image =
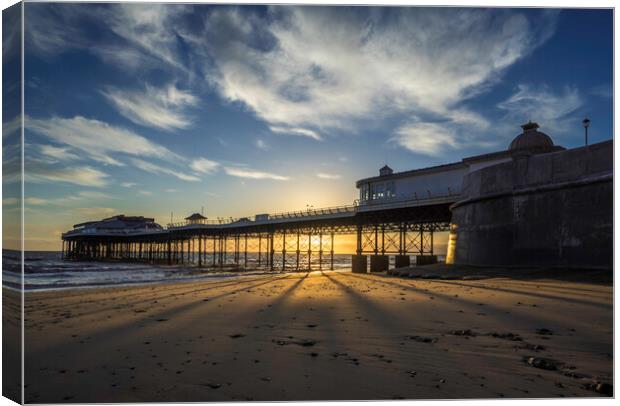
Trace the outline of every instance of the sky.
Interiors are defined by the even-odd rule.
[[[583,145],[582,118],[590,117],[590,143],[613,138],[613,80],[612,10],[478,8],[226,6],[167,4],[63,4],[25,3],[25,234],[27,250],[60,249],[60,234],[80,222],[121,214],[151,216],[163,225],[204,209],[205,216],[214,219],[350,204],[358,197],[355,180],[375,175],[384,163],[399,171],[458,161],[464,157],[506,149],[525,121],[533,120],[560,145],[571,148]],[[5,111],[3,126],[5,135],[17,127]],[[3,205],[8,208],[15,200],[5,194]]]

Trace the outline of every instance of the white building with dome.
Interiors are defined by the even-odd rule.
[[[404,201],[430,199],[460,195],[464,176],[472,172],[489,166],[508,161],[514,157],[559,151],[566,148],[554,145],[553,140],[545,133],[538,131],[539,125],[531,121],[521,126],[523,132],[515,137],[506,150],[464,158],[459,162],[450,163],[436,166],[400,172],[395,172],[387,165],[380,169],[379,176],[362,179],[356,182],[356,186],[359,190],[359,206],[379,205]]]

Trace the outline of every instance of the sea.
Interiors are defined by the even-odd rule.
[[[188,281],[217,280],[229,278],[239,278],[279,272],[270,270],[264,266],[258,267],[258,253],[248,253],[248,270],[240,270],[235,267],[231,258],[224,268],[205,266],[201,267],[185,258],[185,264],[172,266],[148,264],[137,262],[64,261],[60,252],[44,252],[30,251],[25,253],[23,282],[25,291],[39,291],[118,286],[173,283]],[[21,256],[19,251],[3,250],[2,261],[2,277],[3,287],[19,290],[22,282],[21,267]],[[351,254],[334,254],[334,269],[343,270],[351,267]],[[281,255],[274,255],[274,264],[281,268],[282,260]],[[323,269],[330,269],[329,256],[322,260]],[[295,258],[287,256],[287,268],[293,268]],[[319,270],[319,258],[312,258],[312,268]],[[307,257],[301,259],[305,269],[307,269]],[[207,257],[206,264],[212,264],[212,258]],[[262,263],[266,260],[263,254]],[[241,261],[242,265],[244,261],[243,255]]]
[[[60,252],[40,251],[25,251],[23,283],[25,291],[42,291],[137,285],[158,284],[238,278],[263,274],[280,273],[280,270],[273,271],[264,266],[264,253],[260,267],[257,253],[248,253],[248,269],[238,269],[232,262],[232,257],[224,268],[206,266],[200,267],[186,256],[184,264],[171,266],[149,264],[137,262],[64,261]],[[22,282],[21,265],[21,255],[20,251],[3,250],[2,261],[2,279],[3,287],[19,290]],[[351,268],[351,254],[334,254],[334,269],[343,271]],[[317,255],[313,255],[310,262],[313,270],[319,270],[320,264],[324,270],[330,269],[330,258],[326,254],[321,262]],[[286,264],[289,271],[294,270],[296,260],[295,255],[287,255]],[[300,255],[300,270],[308,270],[308,255]],[[281,268],[282,256],[276,253],[273,258],[277,268]],[[204,264],[212,264],[212,258],[208,255]],[[390,261],[393,268],[394,257],[390,256]],[[240,262],[245,263],[242,255]]]

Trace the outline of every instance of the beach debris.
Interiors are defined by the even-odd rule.
[[[541,335],[553,335],[553,331],[549,329],[545,328],[538,328],[540,329],[536,329],[536,334]]]
[[[523,341],[523,339],[517,334],[510,332],[504,333],[500,333],[495,332],[491,333],[491,336],[495,338],[504,339],[514,341]]]
[[[538,352],[539,351],[543,351],[547,348],[544,346],[539,344],[535,344],[527,343],[524,342],[523,344],[513,347],[516,349],[525,349]]]
[[[240,333],[236,333],[228,336],[231,338],[234,339],[245,337],[245,335]]]
[[[165,318],[161,318],[156,320],[158,322],[164,322],[169,320]]]
[[[262,377],[260,378],[262,381],[269,382],[272,380],[270,377],[269,377]]]
[[[463,329],[461,330],[454,330],[449,333],[456,336],[458,336],[473,337],[479,335],[470,329]]]
[[[556,362],[550,359],[544,358],[533,357],[529,357],[527,360],[527,364],[536,368],[553,371],[558,369],[558,366]]]
[[[313,352],[309,354],[311,355],[309,356],[314,357],[318,357],[319,354],[315,352]]]
[[[413,377],[411,378],[415,377],[417,375],[417,371],[413,370],[409,371],[406,372],[411,376],[409,377]]]
[[[336,358],[346,356],[347,356],[349,355],[345,352],[334,352],[336,353],[332,353],[332,357]]]
[[[439,340],[435,337],[428,337],[413,335],[409,335],[411,336],[406,336],[406,339],[412,340],[417,342],[426,343],[434,343],[438,341]]]
[[[281,346],[289,345],[290,344],[294,344],[299,345],[305,347],[309,347],[314,346],[317,342],[318,341],[308,339],[296,340],[297,341],[292,340],[293,336],[289,336],[289,340],[278,340],[274,339],[271,341]]]
[[[205,385],[213,389],[219,389],[222,385],[218,383],[208,383]]]
[[[307,324],[306,327],[310,328],[314,328],[317,327],[317,324]]]
[[[598,393],[604,396],[608,396],[609,397],[613,396],[613,385],[608,383],[604,383],[596,381],[593,382],[584,384],[581,386],[585,389],[593,391]]]
[[[486,279],[489,278],[483,275],[466,275],[461,278],[461,280],[479,280]]]

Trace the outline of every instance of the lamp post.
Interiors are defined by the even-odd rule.
[[[590,121],[586,116],[582,122],[585,132],[585,144],[587,147],[588,143],[588,129],[590,122]]]

